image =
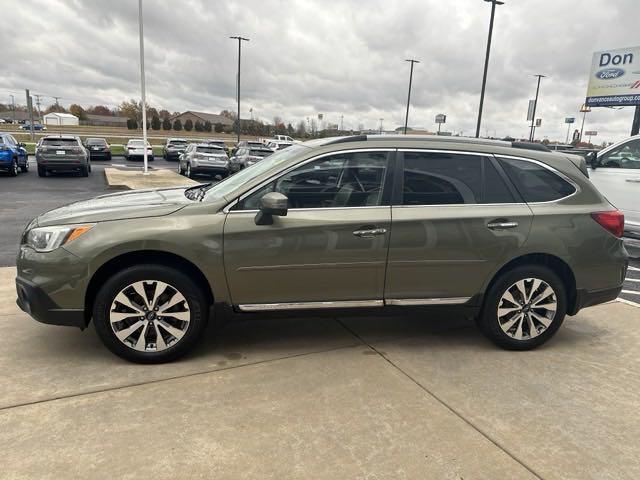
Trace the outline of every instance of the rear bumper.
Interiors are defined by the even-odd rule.
[[[144,155],[142,154],[128,154],[124,156],[129,160],[138,160],[143,161],[144,159]],[[151,154],[148,154],[147,157],[148,160],[153,160],[154,158],[155,157]]]
[[[618,287],[595,290],[578,289],[576,293],[576,301],[573,310],[567,313],[570,315],[575,315],[583,308],[605,303],[616,299],[619,295],[623,287],[623,285],[616,286]]]
[[[84,329],[86,325],[83,309],[61,309],[53,301],[40,287],[24,279],[17,277],[16,281],[17,299],[16,303],[22,310],[41,323],[65,326],[72,326]]]
[[[185,152],[173,151],[167,151],[166,153],[165,151],[164,157],[168,160],[178,160],[181,154]]]
[[[106,159],[110,159],[111,157],[111,152],[109,151],[90,151],[89,155],[91,159],[99,159],[101,158]]]
[[[217,166],[199,165],[196,167],[192,165],[191,168],[192,173],[196,174],[200,174],[221,175],[228,176],[231,171],[229,167]]]

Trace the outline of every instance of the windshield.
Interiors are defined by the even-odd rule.
[[[107,142],[103,139],[90,138],[85,142],[89,145],[105,145],[106,143]]]
[[[254,178],[270,170],[287,161],[299,153],[309,149],[306,145],[300,144],[284,150],[274,153],[263,160],[253,165],[241,170],[237,173],[214,185],[209,189],[205,197],[206,200],[217,200],[229,194],[242,185]]]
[[[143,140],[130,140],[128,143],[129,146],[143,146],[144,144]],[[148,146],[148,143],[147,144]]]
[[[216,146],[212,145],[213,146],[198,146],[196,149],[197,152],[213,154],[219,154],[223,153],[221,147]]]
[[[171,146],[184,146],[188,143],[186,141],[178,140],[173,140],[175,141],[170,141],[169,144]]]

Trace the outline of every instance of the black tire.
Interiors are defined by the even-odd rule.
[[[45,167],[38,165],[37,168],[38,176],[41,177],[46,177],[47,173],[47,171]]]
[[[538,347],[550,339],[560,327],[566,315],[567,307],[567,289],[563,282],[554,271],[546,267],[538,265],[523,265],[503,273],[496,280],[486,295],[481,313],[477,320],[477,324],[484,335],[500,347],[511,350],[528,350]],[[533,338],[517,339],[504,332],[500,325],[498,317],[498,307],[502,297],[509,288],[519,281],[528,278],[539,279],[547,283],[555,292],[556,309],[551,322],[546,329]],[[525,330],[530,327],[526,324]]]
[[[10,176],[14,177],[18,175],[19,170],[18,163],[16,158],[14,158],[11,166],[9,172],[8,172]]]
[[[88,173],[91,173],[92,169],[91,163],[89,162],[87,166]]]
[[[189,178],[192,178],[193,173],[192,175],[191,166],[188,162],[186,171],[185,176]]]
[[[127,268],[117,273],[107,280],[99,291],[94,302],[93,315],[94,326],[99,337],[109,350],[120,357],[133,362],[150,364],[170,362],[184,355],[192,349],[202,336],[207,323],[207,314],[208,306],[205,296],[200,288],[186,275],[179,271],[172,268],[154,264],[142,264]],[[115,334],[110,322],[109,316],[112,303],[120,291],[135,282],[144,280],[149,281],[160,281],[170,284],[184,296],[189,307],[190,319],[184,335],[178,342],[159,352],[151,351],[144,352],[136,350],[124,344]]]
[[[24,165],[20,167],[21,172],[26,173],[29,171],[29,167],[28,160],[27,160]]]
[[[109,152],[106,156],[106,160],[109,161],[113,160],[112,159],[112,154],[110,153]]]
[[[89,171],[89,167],[87,166],[83,166],[85,167],[81,167],[80,171],[80,175],[83,177],[88,177]]]

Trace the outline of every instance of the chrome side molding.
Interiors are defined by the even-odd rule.
[[[242,304],[238,305],[239,310],[245,312],[269,311],[288,310],[319,309],[344,308],[353,308],[382,307],[386,305],[401,306],[442,305],[464,304],[472,297],[447,297],[445,298],[425,298],[374,300],[336,301],[291,302],[281,303],[270,303]]]

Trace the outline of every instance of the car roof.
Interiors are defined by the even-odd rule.
[[[79,140],[79,136],[65,135],[59,134],[61,135],[49,135],[42,137],[42,140],[51,139],[55,139],[74,140]]]
[[[195,145],[197,147],[217,148],[223,149],[222,148],[221,146],[206,142],[202,142],[193,144],[191,145]]]
[[[186,142],[188,141],[184,138],[181,138],[176,137],[172,138],[167,138],[167,143],[174,141]]]

